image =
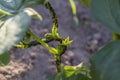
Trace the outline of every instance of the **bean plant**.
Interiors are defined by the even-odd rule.
[[[91,10],[92,15],[94,16],[96,20],[100,22],[106,27],[110,29],[113,34],[113,40],[110,42],[106,44],[99,50],[91,56],[90,61],[90,65],[91,63],[89,70],[85,65],[84,67],[83,62],[76,66],[66,66],[62,67],[61,64],[61,57],[65,52],[66,51],[68,46],[72,43],[72,41],[69,37],[63,38],[58,32],[58,26],[59,28],[57,17],[55,12],[51,4],[49,2],[53,0],[0,0],[0,65],[3,66],[7,65],[10,61],[10,56],[9,52],[11,48],[28,48],[32,46],[41,45],[49,51],[54,56],[58,73],[52,76],[49,80],[120,80],[120,54],[120,29],[120,18],[120,1],[118,0],[77,0],[82,4],[84,5]],[[44,37],[45,38],[41,38],[36,35],[30,30],[29,25],[31,21],[32,18],[39,19],[37,20],[42,20],[42,16],[36,11],[31,7],[36,6],[38,5],[44,5],[49,11],[51,15],[53,21],[53,25],[51,31],[51,33],[46,33]],[[74,2],[74,0],[69,0],[71,7],[73,15],[73,19],[76,25],[77,24],[78,26],[78,20],[76,12],[76,6]],[[55,47],[50,46],[48,43],[54,41],[56,41],[60,43]]]

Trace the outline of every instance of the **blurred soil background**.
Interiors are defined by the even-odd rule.
[[[59,23],[59,33],[63,36],[65,37],[70,36],[70,37],[73,41],[73,42],[62,57],[62,61],[63,65],[77,65],[81,62],[84,62],[86,66],[90,67],[89,60],[90,56],[99,49],[106,43],[112,39],[111,34],[111,32],[96,21],[95,20],[91,15],[89,9],[87,9],[81,5],[80,4],[79,2],[75,1],[75,2],[77,6],[77,14],[79,21],[79,25],[77,26],[74,25],[73,16],[69,2],[69,0],[53,0],[51,3],[58,17]],[[11,51],[11,55],[12,59],[8,66],[2,67],[0,67],[0,80],[46,80],[54,74],[56,73],[56,69],[55,64],[53,57],[46,49],[39,45],[26,49],[12,49]],[[46,6],[38,6],[34,8],[43,16],[43,21],[39,21],[35,19],[31,22],[31,26],[30,27],[33,32],[40,37],[41,37],[47,32],[51,32],[52,24],[52,20],[51,16],[49,12],[45,7]],[[54,45],[53,42],[52,45]]]

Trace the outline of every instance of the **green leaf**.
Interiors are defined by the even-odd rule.
[[[91,80],[90,76],[89,78],[89,73],[88,69],[81,64],[77,66],[65,66],[63,71],[60,73],[52,77],[50,80]]]
[[[73,41],[69,39],[71,38],[67,37],[66,39],[62,40],[62,45],[67,46],[69,46]]]
[[[11,57],[10,59],[10,54],[8,52],[4,52],[6,53],[0,55],[0,65],[3,66],[7,65],[10,61]]]
[[[91,78],[89,74],[89,70],[84,66],[83,67],[83,63],[78,64],[80,65],[74,66],[65,66],[64,69],[66,73],[67,80],[91,80]]]
[[[92,56],[91,59],[91,75],[93,79],[94,80],[120,80],[120,41],[114,41],[108,44],[99,51]]]
[[[113,40],[120,40],[120,34],[113,32],[112,31]]]
[[[79,0],[81,4],[88,8],[90,7],[90,0]]]
[[[48,47],[50,48],[48,49],[50,53],[54,54],[55,55],[59,54],[58,53],[58,50],[52,47]]]
[[[119,0],[90,0],[92,13],[94,17],[108,28],[112,31],[118,33],[120,33],[120,4]]]
[[[15,44],[19,42],[22,38],[26,30],[31,19],[31,18],[26,12],[23,12],[19,13],[19,14],[8,18],[3,21],[1,19],[0,23],[2,23],[0,30],[0,54],[1,54],[8,50]]]
[[[13,12],[18,11],[19,7],[20,8],[23,1],[24,0],[0,0],[0,9],[4,10],[8,12]]]

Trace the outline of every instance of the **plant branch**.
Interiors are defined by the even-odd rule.
[[[58,39],[61,38],[59,34],[58,33],[58,27],[59,27],[56,13],[55,14],[54,10],[49,2],[48,1],[45,5],[46,7],[50,12],[52,16],[53,24],[52,31],[52,35],[54,39]]]
[[[62,39],[61,36],[58,34],[58,27],[59,27],[57,18],[56,13],[54,12],[54,9],[52,8],[51,4],[48,2],[45,5],[48,10],[49,10],[52,16],[52,20],[53,20],[53,27],[52,27],[52,36],[54,39],[60,39],[62,43]],[[54,55],[55,59],[56,59],[56,65],[59,74],[62,71],[62,66],[61,66],[61,55],[60,55],[61,53],[59,53],[59,51],[58,51],[58,55]],[[58,50],[58,49],[57,50]]]
[[[49,48],[48,44],[43,41],[38,37],[34,34],[28,29],[28,33],[38,42],[47,49],[49,50]]]

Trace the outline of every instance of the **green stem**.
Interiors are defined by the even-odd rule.
[[[52,16],[53,23],[52,32],[52,37],[55,39],[59,39],[57,40],[61,39],[62,40],[61,36],[58,34],[58,29],[59,25],[58,27],[58,22],[56,14],[54,11],[54,10],[49,2],[48,1],[45,5],[46,7],[50,12]],[[61,55],[54,55],[56,60],[56,66],[59,74],[62,70],[61,61]],[[59,53],[58,52],[58,54],[59,54]]]
[[[58,73],[62,72],[61,59],[59,56],[56,56],[56,63],[57,67],[56,65]]]
[[[54,10],[49,2],[48,1],[45,5],[50,12],[52,16],[53,22],[56,28],[58,28],[58,22],[56,14],[54,11]]]
[[[28,44],[25,44],[29,46],[27,47],[37,46],[35,45],[40,45],[42,44],[36,41],[32,41]],[[41,39],[44,43],[48,43],[54,40],[51,38],[47,39]]]
[[[50,50],[50,48],[47,43],[46,43],[43,41],[38,37],[34,34],[28,29],[28,33],[38,42],[47,49]],[[60,60],[61,56],[55,56],[56,60],[56,63],[58,72],[61,72],[61,67],[62,69],[61,62],[61,58]]]
[[[48,1],[45,5],[46,7],[50,12],[52,16],[53,24],[52,31],[52,35],[54,39],[59,39],[60,37],[60,35],[58,33],[58,26],[59,28],[58,23],[57,16],[55,12],[54,11],[54,10],[49,2]]]
[[[74,0],[69,0],[72,10],[73,15],[76,16],[77,11],[76,10],[76,6]]]
[[[43,41],[38,37],[29,30],[31,29],[28,29],[28,33],[38,42],[44,47],[49,50],[49,48],[48,44]]]
[[[76,5],[74,1],[75,0],[69,0],[71,7],[73,15],[74,25],[77,27],[79,23],[78,17],[77,16]]]

